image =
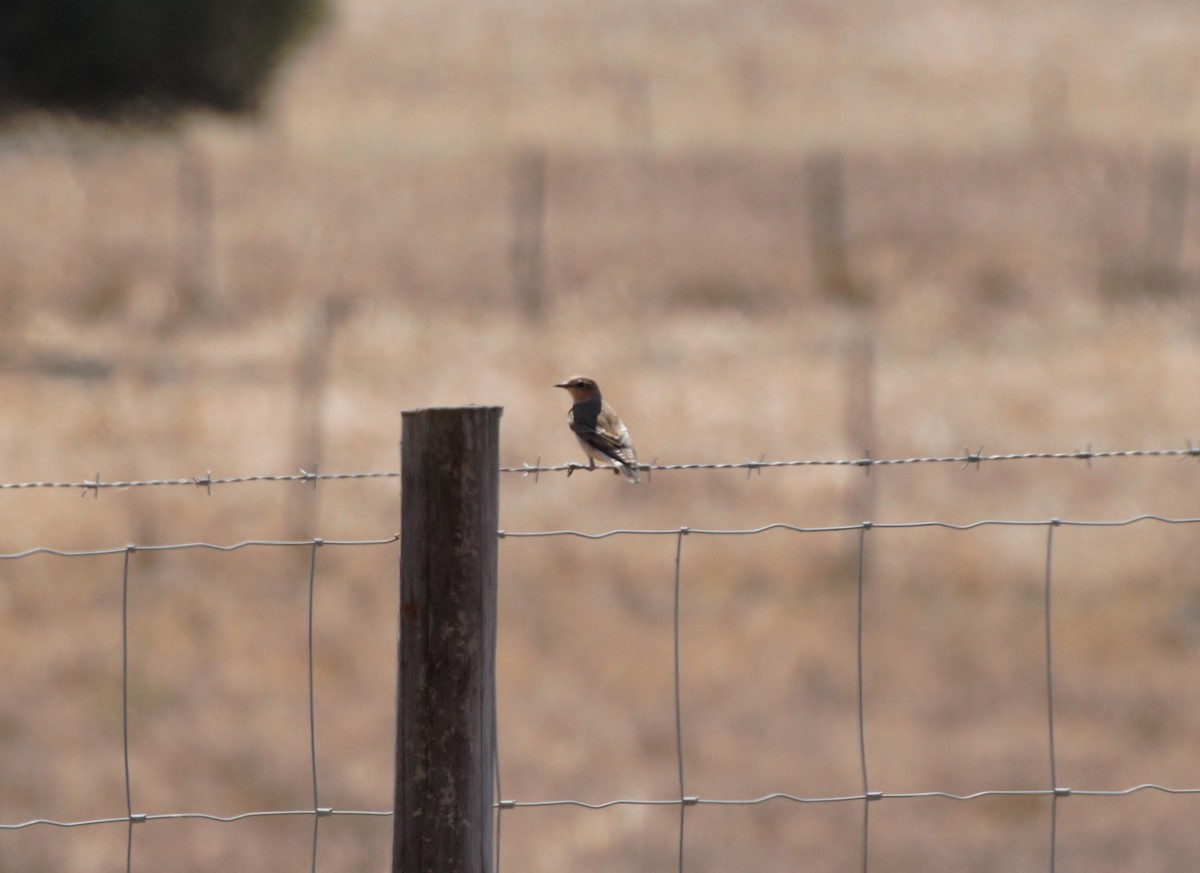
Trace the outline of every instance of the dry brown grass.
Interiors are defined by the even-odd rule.
[[[29,124],[0,154],[4,418],[0,430],[3,481],[286,472],[312,462],[296,435],[298,358],[315,308],[332,295],[353,301],[330,346],[321,470],[394,469],[399,409],[434,404],[501,403],[504,463],[577,460],[552,382],[573,371],[597,376],[631,427],[642,457],[666,462],[859,455],[847,428],[846,348],[857,316],[812,291],[802,190],[807,147],[846,146],[850,254],[856,277],[877,296],[874,456],[1179,446],[1196,433],[1191,399],[1200,352],[1189,300],[1100,294],[1106,268],[1135,261],[1145,243],[1150,140],[1183,136],[1195,125],[1192,6],[1144,4],[1136,23],[1013,1],[974,11],[930,1],[916,17],[857,2],[801,13],[784,3],[731,12],[724,4],[592,6],[563,18],[538,5],[466,11],[347,2],[339,25],[295,65],[270,120],[253,130],[196,119],[186,138],[210,160],[216,200],[219,297],[209,318],[180,317],[173,294],[179,271],[178,145],[160,139]],[[1047,783],[1041,596],[1045,529],[871,531],[865,618],[866,730],[873,788],[891,791],[1045,787]],[[223,812],[308,806],[304,555],[254,550],[133,555],[130,595],[131,742],[134,810]],[[683,558],[683,704],[689,792],[708,797],[851,794],[860,791],[854,687],[854,535],[770,533],[750,538],[687,538]],[[499,668],[504,796],[522,799],[670,797],[675,789],[670,626],[673,539],[503,540]],[[1059,783],[1076,788],[1198,784],[1200,624],[1194,529],[1143,524],[1121,530],[1057,530],[1054,603]],[[0,563],[0,821],[120,815],[124,809],[120,717],[120,558],[40,558]],[[398,524],[394,481],[113,492],[4,491],[0,550],[290,537],[307,516],[325,539],[389,536]],[[393,548],[328,549],[318,553],[316,680],[322,802],[344,809],[390,808],[396,564]],[[732,527],[853,523],[861,470],[661,473],[634,489],[604,474],[504,479],[502,523],[506,529]],[[1143,512],[1195,516],[1195,463],[1149,460],[875,468],[876,519],[1120,518]],[[872,806],[872,871],[1043,868],[1049,839],[1045,800],[893,801]],[[858,870],[859,807],[773,804],[689,810],[689,870]],[[672,867],[677,809],[506,812],[504,870],[656,870]],[[1060,859],[1066,869],[1176,871],[1200,858],[1190,798],[1143,794],[1119,800],[1068,799],[1060,804]],[[302,819],[221,825],[186,822],[138,826],[135,870],[304,869],[311,823]],[[524,324],[510,314],[510,147],[548,145],[548,319]],[[125,829],[113,826],[0,834],[0,870],[108,870],[120,866]],[[389,853],[388,821],[323,820],[321,869],[381,870]],[[1190,231],[1181,266],[1196,269]]]

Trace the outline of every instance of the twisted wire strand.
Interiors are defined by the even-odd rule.
[[[745,470],[750,472],[773,468],[796,467],[848,467],[869,468],[877,466],[893,466],[949,463],[978,468],[983,463],[1007,461],[1056,460],[1080,460],[1089,463],[1094,460],[1130,458],[1177,458],[1200,457],[1200,446],[1194,446],[1189,442],[1184,449],[1145,449],[1096,451],[1091,448],[1073,451],[982,454],[982,448],[974,451],[967,449],[959,455],[888,458],[798,459],[768,461],[763,457],[736,462],[713,462],[662,464],[656,462],[638,464],[641,471]],[[541,473],[556,472],[573,473],[578,470],[590,470],[588,466],[571,462],[558,465],[542,465],[538,463],[501,467],[500,472],[537,476]]]
[[[1090,463],[1094,460],[1135,458],[1200,458],[1200,447],[1188,443],[1185,448],[1167,449],[1101,450],[1084,449],[1071,451],[983,454],[982,448],[953,455],[892,458],[855,458],[766,460],[765,456],[736,462],[644,463],[637,465],[643,471],[744,470],[751,473],[765,469],[796,467],[848,467],[869,469],[873,467],[948,463],[977,468],[984,463],[1008,461],[1057,460],[1078,460]],[[289,482],[315,485],[323,481],[394,479],[401,477],[399,471],[318,472],[301,469],[297,473],[214,476],[210,469],[200,476],[104,481],[98,473],[93,479],[47,481],[0,482],[0,490],[66,489],[94,495],[103,490],[120,490],[144,487],[190,487],[203,489],[208,493],[216,486],[264,482]],[[501,466],[498,472],[538,477],[543,473],[568,473],[591,470],[585,465],[570,462],[556,465],[542,465],[539,458],[535,464],[523,463],[517,466]]]
[[[712,798],[697,796],[662,798],[618,798],[596,802],[574,799],[517,800],[501,799],[493,804],[498,809],[573,807],[598,811],[620,806],[753,806],[779,801],[801,804],[825,804],[850,802],[937,799],[966,802],[995,797],[1065,797],[1069,796],[1117,798],[1144,792],[1154,792],[1170,795],[1200,795],[1200,786],[1190,787],[1167,786],[1156,783],[1143,783],[1122,788],[1108,789],[1047,788],[982,790],[970,793],[955,793],[943,791],[879,792],[824,796],[803,796],[780,791],[747,798]],[[318,809],[264,810],[225,815],[197,812],[139,814],[66,821],[42,818],[13,823],[0,823],[0,831],[18,830],[38,826],[64,828],[174,820],[202,820],[220,823],[232,823],[254,818],[286,816],[321,817],[334,816],[389,817],[395,814],[392,810],[348,810],[323,807]]]

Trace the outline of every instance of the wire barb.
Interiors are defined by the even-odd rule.
[[[315,462],[310,465],[312,468],[311,472],[301,468],[299,470],[302,480],[307,483],[311,483],[312,488],[315,490],[318,481],[320,477],[318,471],[319,465]]]
[[[80,484],[83,489],[80,496],[85,497],[91,491],[93,497],[98,498],[99,489],[101,486],[101,479],[98,471],[95,475],[95,480],[90,482],[86,479]]]

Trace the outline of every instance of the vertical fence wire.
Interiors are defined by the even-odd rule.
[[[494,873],[500,873],[501,865],[501,825],[505,804],[501,803],[503,796],[500,780],[500,763],[498,735],[498,706],[493,709],[492,754],[494,777],[494,801],[495,805],[492,854]]]
[[[869,785],[865,732],[864,677],[863,650],[864,628],[864,590],[866,543],[866,535],[871,526],[871,522],[864,522],[859,530],[857,553],[856,645],[856,680],[858,732],[862,788],[864,800],[863,805],[861,852],[861,871],[867,873],[869,853],[869,824],[871,799]]]
[[[315,577],[318,549],[322,542],[320,538],[315,538],[311,545],[309,566],[307,631],[309,731],[313,810],[311,869],[312,873],[316,873],[319,823],[321,814],[319,802],[316,741],[315,726],[314,634],[314,619]]]
[[[133,548],[128,547],[123,551],[121,644],[122,654],[122,733],[126,812],[128,820],[127,827],[126,858],[125,868],[127,873],[132,872],[132,849],[134,820],[132,811],[129,754],[129,694],[128,623],[128,596],[130,569],[130,558]]]
[[[677,769],[678,775],[678,787],[680,802],[678,842],[678,872],[684,873],[685,859],[685,819],[688,802],[685,789],[684,754],[681,703],[680,613],[681,567],[682,543],[689,530],[686,526],[680,528],[676,538],[673,595],[673,625],[674,697]]]
[[[1045,554],[1044,594],[1045,652],[1046,684],[1047,703],[1048,757],[1051,794],[1050,823],[1049,866],[1050,873],[1056,873],[1057,813],[1059,794],[1056,763],[1055,744],[1053,667],[1052,650],[1052,565],[1055,528],[1059,525],[1059,519],[1053,518],[1047,526],[1047,533]]]
[[[495,679],[496,664],[493,663],[493,685],[497,695],[496,705],[492,709],[492,758],[494,786],[494,809],[493,824],[492,867],[493,873],[501,873],[502,848],[501,832],[504,810],[508,807],[503,801],[504,796],[501,785],[501,777],[499,733],[499,701],[498,684]],[[497,619],[496,637],[499,641],[499,609],[497,609]]]

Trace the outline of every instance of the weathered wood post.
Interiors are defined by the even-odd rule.
[[[498,537],[499,406],[409,410],[402,413],[399,652],[393,873],[488,873],[492,870],[495,700],[494,671]]]

